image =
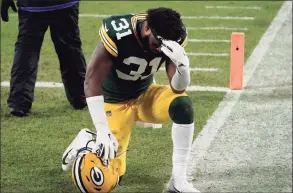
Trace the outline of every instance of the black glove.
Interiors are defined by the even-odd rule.
[[[10,6],[14,12],[17,12],[17,9],[13,0],[2,0],[1,11],[1,17],[4,22],[8,22],[9,21],[8,10]]]

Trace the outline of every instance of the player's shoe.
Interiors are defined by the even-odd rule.
[[[67,148],[63,154],[62,159],[62,168],[65,172],[66,171],[70,170],[74,162],[78,155],[82,155],[80,153],[83,151],[88,151],[88,149],[87,147],[89,142],[92,141],[93,137],[93,136],[92,132],[88,129],[81,129],[78,134],[75,138]]]
[[[180,185],[176,185],[175,187],[174,180],[171,179],[166,186],[165,191],[164,189],[163,193],[200,193],[200,191],[195,188],[194,188],[192,184],[186,181],[183,181]]]

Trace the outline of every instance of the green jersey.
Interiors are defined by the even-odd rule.
[[[127,15],[112,16],[104,19],[101,27],[99,33],[102,42],[107,51],[111,54],[113,64],[109,73],[103,83],[102,86],[105,102],[111,103],[115,103],[135,98],[144,93],[153,81],[153,74],[158,71],[158,70],[162,64],[168,58],[162,53],[155,53],[144,49],[141,38],[141,27],[142,23],[146,18],[146,14],[129,14]],[[186,44],[188,38],[184,38],[181,43]]]

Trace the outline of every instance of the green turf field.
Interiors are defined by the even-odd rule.
[[[71,180],[71,174],[63,172],[61,168],[61,157],[64,150],[75,136],[80,128],[88,127],[92,128],[91,120],[87,110],[79,111],[74,111],[66,100],[64,90],[60,88],[36,88],[32,112],[31,116],[24,118],[17,118],[10,116],[8,107],[6,103],[9,88],[1,86],[1,192],[77,192]],[[227,16],[254,17],[254,20],[235,20],[183,19],[187,27],[223,27],[246,28],[245,35],[245,58],[248,57],[280,7],[281,2],[242,1],[238,2],[170,2],[154,1],[110,2],[105,1],[101,2],[83,2],[79,11],[83,14],[111,14],[143,12],[148,8],[166,6],[174,8],[184,16]],[[139,128],[134,128],[128,154],[128,168],[122,186],[114,190],[114,192],[160,192],[170,176],[171,166],[172,140],[170,136],[170,123],[161,129]],[[191,85],[227,87],[229,80],[229,56],[220,57],[210,56],[190,56],[191,67],[212,68],[218,68],[217,72],[191,72],[192,80]],[[17,16],[10,16],[10,23],[1,23],[1,81],[9,81],[15,41],[17,36]],[[202,129],[208,119],[224,96],[224,92],[187,92],[194,103],[195,110],[196,134]],[[43,43],[39,65],[38,81],[55,82],[61,82],[58,61],[48,32]],[[83,50],[88,61],[98,37],[98,31],[102,18],[86,17],[80,17],[80,26]],[[230,43],[199,43],[189,42],[187,52],[198,53],[229,53]],[[222,39],[229,40],[232,31],[226,30],[189,30],[189,39]],[[208,9],[204,7],[214,5],[245,6],[260,6],[261,10],[239,9]],[[156,81],[161,84],[167,84],[167,79],[164,72],[157,72]]]

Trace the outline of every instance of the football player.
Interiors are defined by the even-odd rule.
[[[99,32],[100,37],[87,68],[85,83],[85,92],[89,111],[96,129],[96,140],[94,151],[99,157],[110,160],[118,166],[119,177],[123,176],[126,171],[126,152],[131,135],[132,128],[137,121],[156,123],[165,123],[171,120],[173,124],[171,129],[173,145],[172,165],[173,164],[171,179],[166,187],[166,192],[200,192],[187,181],[186,170],[194,132],[194,112],[192,103],[185,91],[190,82],[189,60],[184,49],[187,43],[187,33],[179,13],[171,9],[162,7],[147,10],[146,14],[132,14],[113,16],[104,19]],[[164,62],[170,86],[164,86],[153,83],[153,76]],[[65,171],[72,166],[72,160],[66,157],[66,151],[62,159],[67,160],[62,166]]]

